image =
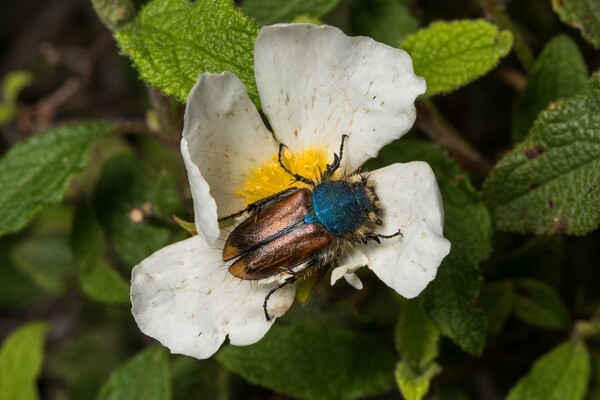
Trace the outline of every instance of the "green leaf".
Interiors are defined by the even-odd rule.
[[[587,398],[589,400],[596,400],[600,399],[600,354],[592,353],[592,371],[593,373]]]
[[[121,27],[132,20],[135,16],[135,6],[132,0],[92,0],[92,4],[96,12],[102,21],[109,29],[114,30]]]
[[[213,359],[204,360],[200,361],[190,357],[182,356],[175,356],[171,365],[173,399],[178,400],[201,399],[231,399],[227,395],[223,377],[226,373],[222,367]]]
[[[47,329],[47,324],[40,322],[35,322],[26,325],[13,332],[4,341],[0,350],[0,400],[30,400],[39,399],[36,381],[41,369],[43,354],[44,335]]]
[[[186,221],[174,215],[173,218],[176,223],[183,229],[191,235],[193,236],[198,234],[196,228],[195,223]]]
[[[37,304],[39,296],[45,296],[38,286],[33,282],[15,266],[13,261],[10,256],[11,251],[21,238],[14,236],[0,238],[0,309],[10,309],[15,313],[24,310],[29,310],[32,303]]]
[[[444,335],[450,338],[464,350],[478,356],[483,350],[486,338],[486,322],[484,314],[475,304],[481,286],[482,280],[480,273],[475,265],[466,263],[457,256],[449,257],[442,264],[436,278],[424,293],[424,307],[428,315]]]
[[[544,234],[561,233],[583,235],[597,227],[600,222],[600,167],[600,74],[596,74],[591,78],[589,90],[567,100],[556,102],[540,114],[527,138],[499,161],[484,184],[484,194],[493,214],[495,225],[499,230],[526,233]]]
[[[597,49],[600,49],[600,3],[596,0],[552,0],[552,5],[554,10],[559,16],[561,20],[575,28],[579,29],[583,37]]]
[[[306,16],[314,18],[319,18],[323,16],[336,6],[339,0],[288,0],[284,1],[276,0],[246,0],[242,2],[241,7],[244,12],[255,19],[261,25],[268,25],[285,22],[291,22],[300,16]]]
[[[352,14],[352,19],[353,31],[359,34],[371,37],[376,40],[394,47],[398,46],[402,39],[418,30],[420,24],[407,5],[404,0],[377,0],[373,1],[355,2],[351,10]]]
[[[414,370],[419,371],[423,370],[438,356],[438,344],[440,335],[437,329],[424,313],[420,299],[403,301],[401,307],[401,311],[396,328],[396,347],[402,358],[404,364]]]
[[[29,72],[23,71],[13,71],[5,76],[2,83],[2,97],[5,103],[9,103],[14,104],[16,101],[18,96],[24,88],[30,85],[33,80],[33,76]]]
[[[119,273],[104,260],[105,244],[105,238],[101,227],[89,205],[83,203],[78,209],[75,217],[71,240],[75,256],[80,268],[79,275],[82,289],[87,296],[95,300],[108,303],[129,303],[129,284]]]
[[[113,125],[105,123],[85,123],[55,128],[26,140],[13,147],[0,161],[0,235],[16,232],[24,228],[34,215],[46,206],[58,203],[62,198],[74,174],[84,168],[88,161],[91,147],[95,140],[107,134],[114,129]]]
[[[561,345],[537,360],[530,372],[518,382],[508,395],[507,400],[526,400],[533,399],[556,400],[578,400],[584,398],[590,374],[590,358],[587,350],[583,342],[570,342]]]
[[[152,346],[135,356],[112,373],[109,379],[102,387],[98,395],[97,400],[119,400],[123,399],[140,400],[171,400],[171,389],[169,365],[169,359],[168,355],[164,349],[158,346]]]
[[[488,284],[483,287],[478,303],[485,313],[489,331],[496,334],[501,331],[507,319],[513,310],[516,300],[516,292],[513,283],[509,281],[502,281]]]
[[[481,277],[477,267],[478,263],[487,258],[491,250],[491,223],[489,214],[477,191],[473,188],[465,171],[437,147],[421,142],[404,139],[383,149],[378,158],[385,165],[395,162],[404,162],[416,160],[423,160],[428,162],[435,172],[444,202],[445,214],[445,224],[444,233],[452,245],[451,251],[440,267],[435,279],[424,292],[424,308],[426,313],[443,335],[448,337],[468,352],[478,354],[482,351],[486,336],[486,325],[483,312],[474,305],[481,285]]]
[[[255,384],[267,387],[290,396],[305,399],[352,399],[380,393],[393,387],[394,354],[377,341],[367,339],[355,333],[331,327],[305,324],[293,326],[276,326],[257,344],[245,347],[226,346],[217,355],[217,360],[229,369]]]
[[[588,88],[588,72],[583,58],[576,44],[568,37],[564,35],[558,35],[548,43],[537,60],[532,70],[522,95],[515,109],[513,128],[513,141],[517,142],[522,140],[527,134],[539,113],[552,102],[562,98],[570,97]]]
[[[17,112],[17,97],[23,89],[31,84],[33,77],[27,71],[13,71],[5,76],[2,82],[2,97],[3,103],[0,104],[0,126],[8,122],[14,118]]]
[[[171,223],[171,215],[178,210],[172,210],[174,202],[165,201],[165,197],[170,198],[177,197],[176,193],[169,194],[164,191],[175,190],[174,185],[163,183],[164,178],[154,178],[139,161],[128,155],[120,155],[106,162],[103,173],[95,189],[93,202],[101,225],[113,250],[128,264],[133,266],[155,251],[163,247],[169,243],[172,231],[166,225]]]
[[[514,281],[517,298],[515,304],[515,315],[520,319],[530,324],[541,328],[552,329],[566,329],[570,324],[569,314],[562,300],[552,287],[542,282],[530,279],[519,279]]]
[[[192,2],[185,0],[154,0],[145,5],[135,21],[117,32],[116,39],[123,52],[129,55],[144,80],[168,95],[173,95],[181,101],[185,101],[189,92],[195,83],[200,73],[208,71],[217,73],[228,71],[237,75],[247,88],[250,97],[255,104],[259,104],[258,94],[254,80],[253,59],[254,42],[258,33],[258,26],[236,9],[230,0],[199,0]]]
[[[426,94],[430,96],[442,93],[447,93],[469,83],[485,74],[497,65],[500,59],[508,54],[512,46],[512,34],[508,31],[499,31],[496,26],[483,20],[464,20],[451,22],[436,22],[405,39],[401,46],[412,56],[415,73],[427,80],[427,90]]]
[[[74,277],[77,270],[74,258],[69,245],[68,235],[63,232],[54,232],[30,236],[18,244],[12,249],[11,256],[12,260],[17,268],[26,275],[42,289],[52,294],[58,295],[63,293],[70,279]]]
[[[405,400],[419,400],[423,399],[429,390],[430,382],[441,370],[438,364],[434,363],[430,364],[423,372],[419,373],[415,372],[406,362],[398,362],[395,373],[396,381]]]

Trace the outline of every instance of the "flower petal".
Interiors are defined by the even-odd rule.
[[[259,341],[270,328],[275,318],[267,321],[264,314],[263,305],[264,299],[272,286],[260,285],[256,282],[242,281],[230,275],[221,259],[221,249],[209,246],[200,236],[193,236],[187,240],[165,247],[144,260],[133,269],[131,293],[132,313],[142,332],[157,339],[174,353],[189,355],[201,359],[208,358],[217,351],[227,336],[233,345],[247,345]],[[295,294],[295,285],[289,285],[273,293],[268,302],[269,313],[275,317],[281,316],[292,304]]]
[[[411,57],[402,50],[390,47],[365,37],[348,37],[339,29],[329,26],[317,26],[305,24],[288,25],[282,24],[262,28],[255,44],[255,71],[257,85],[263,109],[269,120],[277,139],[288,146],[293,152],[317,145],[323,146],[331,155],[339,150],[342,134],[351,136],[345,147],[343,162],[348,173],[353,172],[368,159],[377,155],[380,148],[401,136],[409,130],[415,119],[414,99],[425,91],[425,80],[414,75]]]
[[[230,215],[244,208],[243,198],[234,194],[235,190],[242,188],[248,173],[268,160],[278,151],[278,146],[272,135],[264,125],[258,111],[248,97],[245,87],[235,75],[226,72],[221,74],[204,73],[200,75],[196,84],[189,94],[184,120],[183,138],[181,145],[194,200],[195,220],[198,231],[202,232],[208,243],[213,243],[218,235],[217,212],[219,217]]]
[[[443,235],[443,204],[435,176],[427,163],[421,162],[412,162],[404,164],[395,164],[372,172],[369,176],[384,211],[383,224],[378,233],[393,234],[400,229],[402,236],[381,240],[381,244],[372,242],[363,249],[370,260],[369,266],[381,280],[405,297],[410,298],[417,296],[435,276],[439,265],[450,250],[450,243]]]
[[[359,290],[363,289],[363,284],[355,273],[359,268],[366,266],[369,262],[369,260],[362,250],[356,249],[348,249],[338,260],[339,266],[333,269],[331,273],[330,283],[333,285],[342,277],[352,286]]]

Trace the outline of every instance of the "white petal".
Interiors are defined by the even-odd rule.
[[[413,162],[404,164],[395,164],[373,172],[370,176],[384,211],[384,223],[377,233],[392,234],[400,230],[403,236],[381,240],[381,244],[371,242],[364,250],[370,260],[369,266],[381,280],[405,297],[410,298],[417,296],[435,276],[439,265],[450,250],[450,242],[443,237],[443,204],[435,176],[427,163],[421,162]]]
[[[246,345],[254,343],[261,339],[272,325],[273,321],[266,321],[263,309],[264,299],[271,287],[237,279],[230,275],[221,259],[221,249],[207,245],[201,237],[195,236],[184,241],[165,247],[144,260],[133,269],[131,293],[132,313],[140,329],[146,334],[157,339],[173,353],[184,354],[201,359],[208,358],[217,351],[228,334],[231,344]],[[270,298],[268,305],[269,314],[275,317],[281,316],[292,304],[296,292],[293,284],[276,291]]]
[[[350,136],[345,148],[343,162],[348,173],[353,172],[368,159],[375,156],[382,147],[406,133],[413,124],[415,117],[414,99],[425,91],[425,80],[414,75],[411,58],[402,50],[390,47],[365,37],[347,37],[339,29],[329,26],[316,26],[305,24],[290,25],[275,25],[262,28],[255,44],[255,71],[257,85],[263,109],[269,120],[277,139],[295,151],[317,145],[324,146],[331,155],[339,150],[342,134]]]
[[[183,136],[181,145],[194,200],[195,219],[198,231],[203,233],[209,243],[213,243],[218,233],[217,214],[221,217],[232,214],[244,208],[243,198],[235,195],[234,191],[242,188],[248,172],[271,160],[271,156],[277,153],[278,146],[272,135],[264,125],[258,112],[248,97],[246,89],[235,75],[226,72],[221,74],[204,73],[200,75],[196,84],[189,94],[185,113]]]
[[[338,259],[339,266],[333,269],[331,275],[331,285],[335,284],[336,281],[343,277],[349,284],[359,290],[363,289],[363,284],[355,273],[359,268],[366,266],[369,262],[369,260],[361,250],[355,249],[351,249]]]

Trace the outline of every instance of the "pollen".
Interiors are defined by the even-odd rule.
[[[243,189],[236,190],[235,194],[244,198],[246,204],[250,204],[264,198],[291,187],[308,187],[304,183],[295,181],[295,179],[280,166],[278,160],[278,155],[274,154],[270,161],[266,161],[262,166],[250,171],[246,174],[247,178],[244,182]],[[317,149],[309,148],[297,154],[292,154],[288,149],[284,149],[282,156],[282,162],[289,170],[306,178],[314,182],[318,182],[329,161],[324,149]]]

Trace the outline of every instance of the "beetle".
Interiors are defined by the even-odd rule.
[[[271,319],[267,310],[268,300],[275,291],[314,272],[320,278],[346,248],[358,243],[367,243],[370,239],[377,242],[400,235],[400,230],[391,235],[374,234],[374,229],[382,224],[383,212],[373,186],[366,173],[356,173],[344,179],[335,179],[334,175],[341,165],[344,143],[348,136],[343,134],[338,155],[334,153],[333,161],[327,165],[316,182],[291,171],[282,163],[283,143],[279,147],[278,160],[280,167],[296,181],[306,184],[311,188],[292,187],[248,205],[244,210],[220,219],[221,221],[244,215],[243,219],[230,233],[223,248],[222,259],[226,262],[233,261],[228,270],[233,276],[245,280],[272,280],[278,283],[265,297],[263,308],[267,322]]]

